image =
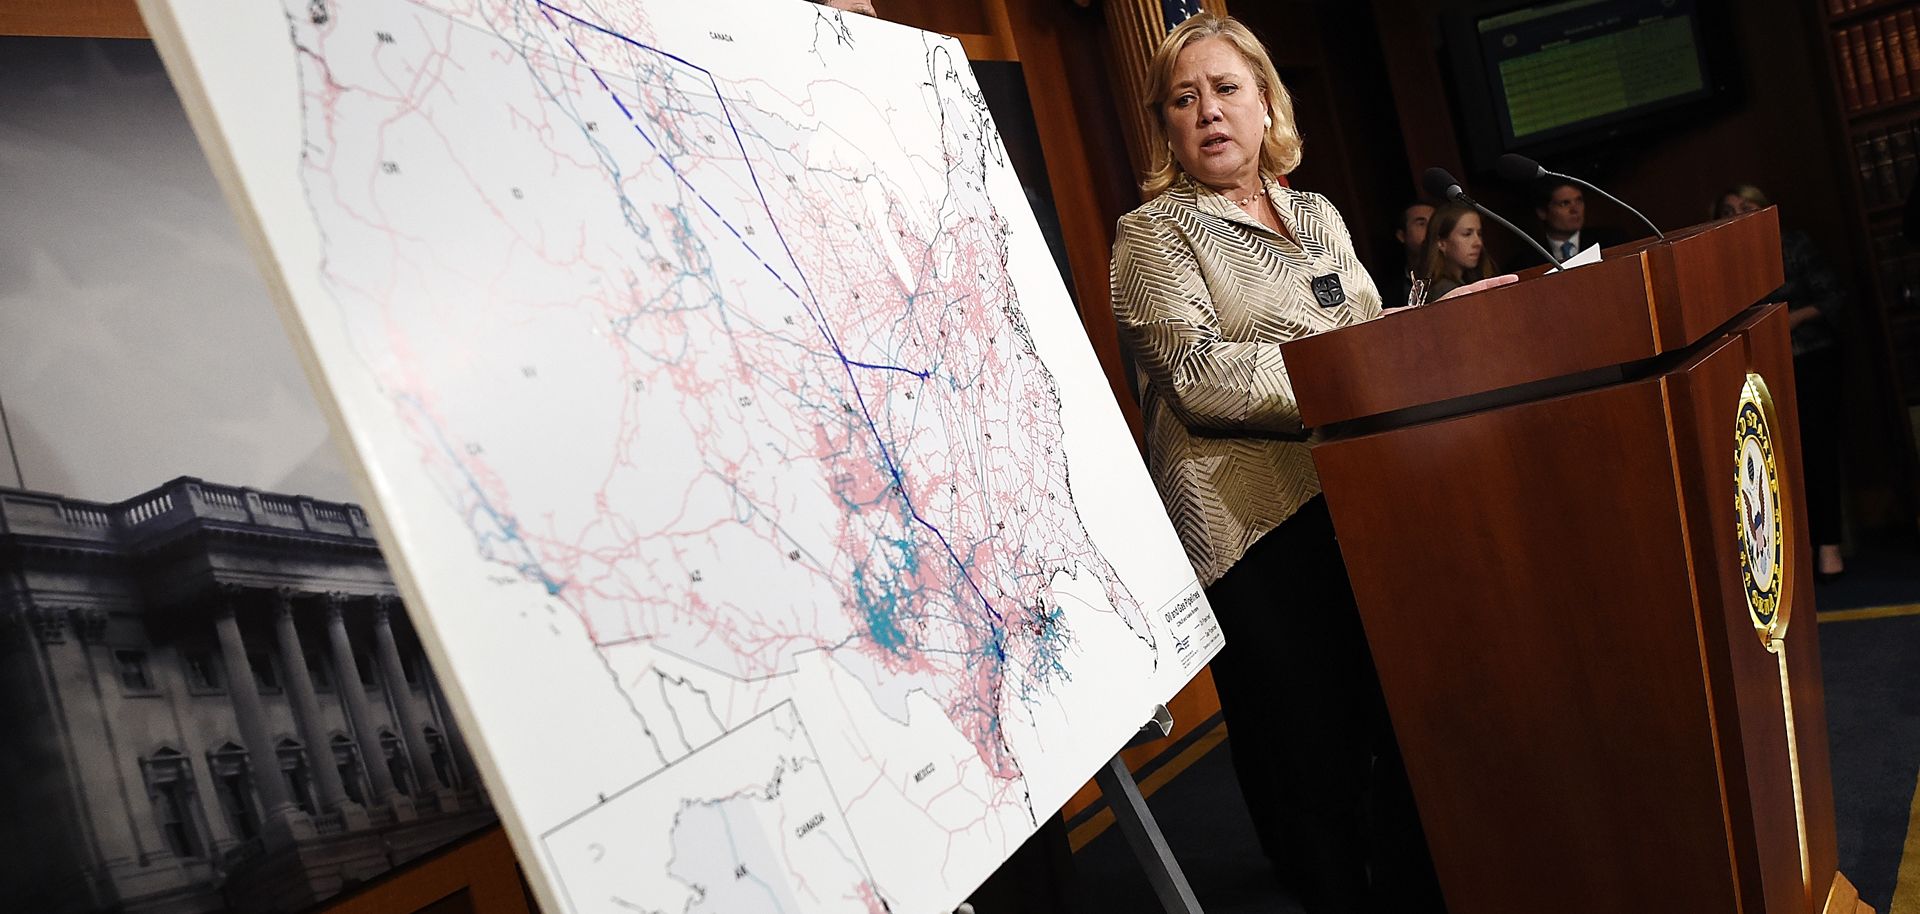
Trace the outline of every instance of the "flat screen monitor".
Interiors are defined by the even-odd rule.
[[[1504,152],[1537,150],[1622,132],[1652,115],[1709,100],[1720,93],[1712,30],[1703,20],[1698,0],[1560,0],[1455,17],[1448,28],[1449,43],[1476,160]]]

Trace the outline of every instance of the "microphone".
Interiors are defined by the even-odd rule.
[[[1422,180],[1423,188],[1430,197],[1459,202],[1471,207],[1485,217],[1501,225],[1514,235],[1527,243],[1548,262],[1560,268],[1562,261],[1535,239],[1508,221],[1468,196],[1457,181],[1444,169],[1437,167],[1426,169]]]
[[[1496,171],[1502,179],[1514,184],[1529,184],[1541,178],[1550,177],[1567,181],[1585,190],[1596,194],[1625,209],[1647,226],[1658,239],[1664,240],[1664,234],[1655,224],[1636,209],[1599,187],[1569,175],[1549,171],[1530,158],[1511,153],[1500,156],[1496,164]]]

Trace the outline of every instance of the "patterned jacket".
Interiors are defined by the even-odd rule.
[[[1225,198],[1184,176],[1164,193],[1119,220],[1110,276],[1113,305],[1121,333],[1145,377],[1141,389],[1149,469],[1196,573],[1207,586],[1221,578],[1251,545],[1321,491],[1310,453],[1312,436],[1302,425],[1279,343],[1374,318],[1382,312],[1379,292],[1356,256],[1343,218],[1324,197],[1267,182],[1267,193],[1299,245],[1264,227]],[[1346,300],[1329,308],[1316,301],[1313,279],[1337,274]]]

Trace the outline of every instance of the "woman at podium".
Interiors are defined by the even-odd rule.
[[[1228,639],[1213,666],[1237,775],[1264,852],[1310,912],[1443,910],[1345,569],[1311,458],[1313,434],[1303,426],[1279,349],[1284,341],[1379,317],[1382,299],[1356,255],[1342,216],[1322,195],[1287,188],[1279,179],[1300,164],[1302,147],[1289,96],[1261,42],[1238,21],[1202,13],[1172,31],[1150,62],[1146,106],[1152,113],[1156,161],[1142,183],[1149,202],[1119,220],[1111,273],[1113,309],[1145,376],[1141,393],[1151,474]]]

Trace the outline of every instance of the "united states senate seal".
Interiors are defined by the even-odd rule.
[[[1753,622],[1765,642],[1784,634],[1786,620],[1782,611],[1785,566],[1782,505],[1772,429],[1774,408],[1766,383],[1758,374],[1749,373],[1743,387],[1736,418],[1736,500],[1738,517],[1737,534],[1745,598]]]

